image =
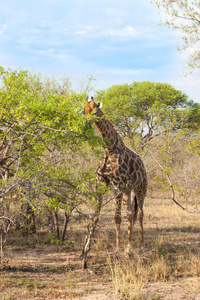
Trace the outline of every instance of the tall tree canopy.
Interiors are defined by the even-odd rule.
[[[98,101],[102,101],[104,106],[104,110],[110,119],[117,127],[124,136],[127,136],[132,139],[134,135],[139,135],[142,139],[144,143],[149,139],[158,134],[161,126],[165,128],[170,125],[173,129],[180,128],[184,126],[188,126],[189,118],[189,113],[195,118],[195,114],[191,112],[198,110],[198,104],[196,107],[193,102],[188,100],[188,96],[182,92],[173,88],[171,85],[168,84],[145,81],[143,82],[134,82],[131,84],[118,85],[110,87],[106,90],[99,91],[96,96]]]

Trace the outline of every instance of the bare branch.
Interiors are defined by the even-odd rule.
[[[153,158],[159,166],[165,175],[169,184],[169,186],[172,192],[172,198],[171,198],[173,202],[185,211],[189,213],[196,213],[200,214],[200,211],[196,208],[198,207],[193,207],[194,209],[194,211],[191,211],[184,207],[175,199],[175,195],[174,186],[171,180],[169,175],[167,174],[166,174],[165,170],[158,160],[156,158],[152,152],[152,151],[149,150],[150,153]]]

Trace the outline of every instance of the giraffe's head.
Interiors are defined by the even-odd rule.
[[[84,113],[86,116],[87,121],[88,119],[87,115],[88,116],[90,114],[97,115],[95,116],[100,117],[104,115],[104,114],[101,109],[102,105],[102,103],[95,103],[93,97],[91,97],[91,101],[87,103],[86,107],[85,105]],[[91,125],[93,122],[94,121],[90,121],[89,124]]]

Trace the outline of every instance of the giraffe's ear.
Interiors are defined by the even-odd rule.
[[[103,104],[100,102],[98,102],[97,105],[98,108],[102,108]]]

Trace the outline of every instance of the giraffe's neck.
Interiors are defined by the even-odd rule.
[[[119,134],[112,123],[103,116],[97,121],[95,121],[96,124],[106,144],[108,152],[111,154],[114,153],[119,153],[119,154],[125,151],[125,146]]]

